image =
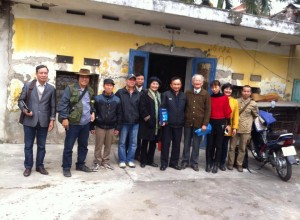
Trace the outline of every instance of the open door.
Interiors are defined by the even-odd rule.
[[[210,82],[214,80],[215,78],[216,73],[217,59],[215,58],[192,58],[192,76],[195,74],[201,74],[205,78],[205,82],[203,86],[203,88],[210,92],[211,92],[210,87]]]
[[[129,56],[129,64],[128,73],[135,73],[133,74],[139,73],[143,75],[145,79],[143,87],[146,88],[147,86],[148,75],[149,57],[149,52],[141,51],[130,49]]]

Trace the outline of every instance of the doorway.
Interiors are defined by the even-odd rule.
[[[161,80],[162,84],[159,89],[159,92],[164,92],[170,89],[170,81],[172,77],[176,76],[181,78],[182,80],[182,91],[184,91],[184,88],[186,76],[187,59],[186,57],[174,56],[151,53],[150,53],[149,57],[148,80],[151,76],[155,76],[157,77]]]

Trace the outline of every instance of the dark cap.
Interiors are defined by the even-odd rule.
[[[133,74],[128,74],[126,78],[127,79],[131,79],[132,78],[136,79],[136,76]]]
[[[110,84],[115,85],[114,81],[111,79],[104,79],[103,85],[108,84]]]
[[[150,86],[151,83],[155,81],[159,84],[160,87],[161,85],[162,84],[160,79],[157,77],[150,77],[148,80],[148,85]]]

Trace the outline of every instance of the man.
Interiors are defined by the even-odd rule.
[[[94,103],[95,111],[95,120],[93,124],[93,128],[92,133],[96,133],[96,139],[94,155],[95,156],[94,163],[95,164],[94,169],[96,172],[100,166],[104,168],[113,170],[113,167],[109,163],[109,158],[111,150],[111,147],[114,135],[118,135],[120,130],[121,116],[121,103],[119,98],[114,95],[113,91],[115,83],[112,79],[105,79],[103,84],[104,90],[102,94],[95,97],[95,105]],[[102,154],[102,148],[104,144],[104,149]],[[94,126],[96,126],[96,130],[94,130]]]
[[[44,167],[44,160],[46,152],[45,147],[48,130],[49,131],[53,130],[54,126],[55,116],[55,87],[46,82],[48,81],[48,70],[47,66],[43,65],[36,66],[36,80],[30,82],[26,82],[23,88],[20,96],[18,102],[18,106],[25,116],[23,121],[24,135],[25,149],[24,147],[25,159],[24,164],[25,170],[22,174],[26,177],[30,176],[33,164],[33,144],[36,136],[37,147],[36,162],[36,171],[44,175],[48,175],[48,173]]]
[[[202,88],[204,80],[203,75],[195,74],[192,78],[192,82],[193,90],[187,91],[186,94],[187,99],[186,104],[185,114],[184,133],[184,147],[182,157],[182,161],[181,168],[184,169],[190,164],[191,168],[196,171],[199,171],[198,163],[199,153],[199,147],[201,140],[202,136],[198,137],[195,133],[195,130],[201,128],[204,132],[209,122],[211,109],[211,102],[209,93],[204,89]],[[190,146],[192,146],[192,152],[190,156]]]
[[[182,133],[182,129],[184,125],[184,112],[186,101],[186,95],[180,91],[182,84],[181,78],[177,77],[173,77],[170,84],[171,90],[164,92],[162,96],[162,101],[161,108],[166,108],[168,113],[168,124],[163,123],[162,134],[162,140],[161,161],[161,165],[160,170],[162,171],[166,170],[167,166],[171,167],[179,171],[182,168],[178,165],[180,150],[180,145]],[[172,140],[172,148],[170,161],[169,163],[169,158],[170,144]]]
[[[251,134],[251,130],[253,122],[256,117],[258,117],[258,109],[257,105],[255,101],[251,100],[250,95],[251,97],[251,88],[249,85],[245,85],[242,89],[242,97],[238,99],[239,113],[239,124],[238,126],[239,128],[236,135],[232,137],[228,156],[228,169],[233,171],[233,167],[235,155],[235,150],[238,139],[239,139],[238,155],[237,160],[237,168],[239,172],[243,172],[243,170],[242,166],[246,148],[246,146]]]
[[[135,154],[137,143],[137,136],[139,125],[139,102],[140,96],[135,86],[136,80],[136,76],[133,74],[128,74],[126,81],[126,86],[123,88],[118,90],[116,94],[120,99],[121,101],[122,116],[120,136],[118,149],[119,165],[120,168],[126,168],[126,164],[131,168],[135,168],[135,164],[133,162]],[[128,153],[126,156],[126,139],[129,135]]]
[[[77,138],[78,144],[78,154],[76,166],[76,170],[87,172],[92,172],[85,164],[85,160],[87,155],[88,149],[88,142],[90,127],[90,122],[93,122],[95,118],[93,103],[94,91],[89,85],[90,78],[91,72],[87,69],[80,69],[78,76],[78,82],[67,86],[65,90],[58,108],[59,117],[62,121],[62,125],[66,131],[66,135],[64,144],[63,159],[63,175],[66,177],[71,177],[70,169],[72,164],[72,159],[73,147]]]

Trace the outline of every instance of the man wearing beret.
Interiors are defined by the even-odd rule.
[[[78,76],[78,82],[67,86],[62,97],[59,105],[57,110],[59,114],[59,117],[62,122],[62,126],[66,129],[66,135],[64,144],[63,159],[63,175],[66,177],[71,177],[70,169],[72,164],[72,159],[73,147],[77,139],[78,142],[78,154],[76,166],[76,170],[86,172],[91,172],[92,170],[85,165],[85,160],[87,155],[88,149],[88,141],[90,129],[90,122],[93,122],[95,118],[93,103],[94,91],[89,85],[90,78],[91,74],[88,69],[80,69]]]
[[[109,160],[111,149],[112,141],[114,135],[118,135],[120,130],[121,116],[121,103],[120,98],[113,94],[114,85],[114,81],[111,79],[105,79],[103,84],[104,90],[102,94],[95,96],[95,102],[94,106],[95,110],[95,120],[92,125],[92,133],[96,133],[96,139],[94,155],[94,171],[98,171],[100,167],[113,170],[113,167],[109,164]],[[102,148],[104,144],[104,149]]]

